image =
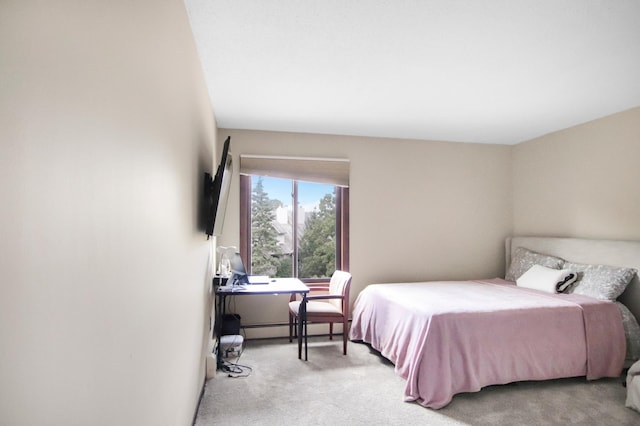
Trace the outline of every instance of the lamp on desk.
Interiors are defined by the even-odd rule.
[[[234,246],[225,247],[220,245],[217,249],[217,252],[220,256],[220,261],[217,273],[217,275],[223,278],[229,278],[231,275],[231,268],[230,261],[231,257],[237,252],[237,248]]]

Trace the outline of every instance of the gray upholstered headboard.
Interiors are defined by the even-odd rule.
[[[568,261],[579,263],[600,264],[613,266],[632,267],[640,271],[640,241],[595,240],[591,239],[547,237],[508,237],[506,241],[506,266],[508,270],[513,252],[517,247],[524,247],[533,251],[560,257]],[[640,282],[636,274],[624,293],[619,297],[619,301],[626,305],[640,323]]]

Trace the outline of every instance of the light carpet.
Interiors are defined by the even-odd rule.
[[[622,386],[623,378],[588,381],[582,377],[538,382],[521,382],[505,385],[487,387],[479,392],[456,395],[450,404],[439,410],[425,408],[416,403],[403,401],[405,381],[395,374],[393,365],[366,344],[349,342],[347,357],[343,355],[341,338],[331,341],[326,337],[310,338],[308,361],[297,360],[297,343],[289,343],[287,339],[250,340],[245,342],[245,348],[237,363],[253,368],[248,377],[231,377],[219,370],[215,378],[207,381],[196,419],[196,426],[215,425],[514,425],[640,425],[640,413],[624,407],[626,389]]]

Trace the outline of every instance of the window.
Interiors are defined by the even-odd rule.
[[[348,187],[328,183],[317,183],[289,178],[242,174],[240,187],[241,243],[241,253],[251,273],[276,277],[297,277],[306,281],[329,278],[335,269],[348,270]]]

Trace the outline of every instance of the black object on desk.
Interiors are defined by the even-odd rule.
[[[215,275],[213,278],[213,284],[214,288],[218,286],[226,286],[228,282],[229,278],[227,277],[223,277],[219,275]]]
[[[305,360],[308,360],[306,323],[306,305],[307,301],[306,297],[310,290],[303,282],[296,278],[278,278],[271,280],[267,285],[255,285],[247,284],[239,286],[227,285],[219,285],[213,289],[217,298],[216,321],[216,334],[218,338],[218,346],[220,345],[220,340],[222,329],[222,320],[225,314],[226,306],[225,299],[229,296],[256,295],[293,294],[301,294],[302,298],[300,306],[301,320],[298,325],[298,358],[302,359],[302,342],[304,338],[305,356]],[[230,280],[220,277],[214,277],[214,286],[216,282],[228,284]],[[221,352],[219,347],[218,349],[217,362],[219,368],[221,364]]]

